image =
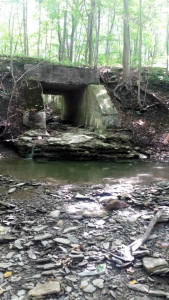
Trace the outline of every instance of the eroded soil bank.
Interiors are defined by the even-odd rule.
[[[77,299],[81,300],[104,299],[132,300],[147,299],[169,299],[168,275],[169,270],[168,263],[169,241],[168,237],[169,203],[169,182],[165,181],[143,186],[124,183],[118,184],[78,185],[67,184],[63,185],[55,182],[20,181],[10,176],[0,175],[1,188],[0,211],[1,216],[0,227],[1,256],[0,271],[0,292],[2,300],[45,299],[58,299],[62,300]],[[132,243],[143,237],[151,221],[162,209],[163,211],[158,223],[154,225],[152,231],[143,244],[131,255],[127,250],[123,253],[124,245],[131,247]],[[110,201],[114,201],[116,210],[108,211],[104,208]],[[128,205],[123,209],[117,209],[124,207],[124,203]]]

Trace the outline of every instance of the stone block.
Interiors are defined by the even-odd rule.
[[[27,128],[36,129],[46,129],[46,113],[43,111],[39,112],[41,111],[35,112],[37,111],[25,111],[23,115],[23,123]]]

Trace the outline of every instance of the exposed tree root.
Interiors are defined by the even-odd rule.
[[[118,90],[120,90],[121,92],[122,88],[126,85],[122,82],[116,86],[113,92],[115,98],[121,103],[122,101],[118,94],[117,93]]]
[[[167,104],[166,106],[163,102],[163,98],[158,96],[154,92],[150,92],[146,87],[146,89],[142,87],[140,87],[141,92],[145,93],[147,95],[155,100],[156,102],[151,105],[149,105],[145,107],[144,106],[142,110],[144,110],[144,111],[154,106],[161,106],[164,110],[168,112],[168,109]],[[134,86],[138,88],[137,84],[136,86],[135,84]]]

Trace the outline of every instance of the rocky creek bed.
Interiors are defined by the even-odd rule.
[[[110,299],[128,299],[132,300],[151,299],[169,299],[169,283],[168,279],[169,267],[169,228],[168,224],[169,216],[169,182],[165,181],[143,186],[124,183],[119,184],[79,185],[67,184],[63,185],[55,182],[42,182],[32,181],[22,182],[10,176],[0,175],[0,244],[1,250],[0,273],[0,296],[2,300],[45,299],[75,300]],[[104,209],[110,201],[117,204],[110,211]],[[145,234],[151,226],[151,230],[145,239]],[[125,202],[128,206],[123,208]]]

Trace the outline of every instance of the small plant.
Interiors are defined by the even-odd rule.
[[[7,92],[3,90],[0,91],[0,95],[3,99],[7,99],[6,100],[10,98],[10,93]]]
[[[163,85],[168,85],[169,83],[169,78],[168,73],[167,75],[165,69],[161,68],[154,68],[150,70],[149,77],[149,82],[152,83]]]

